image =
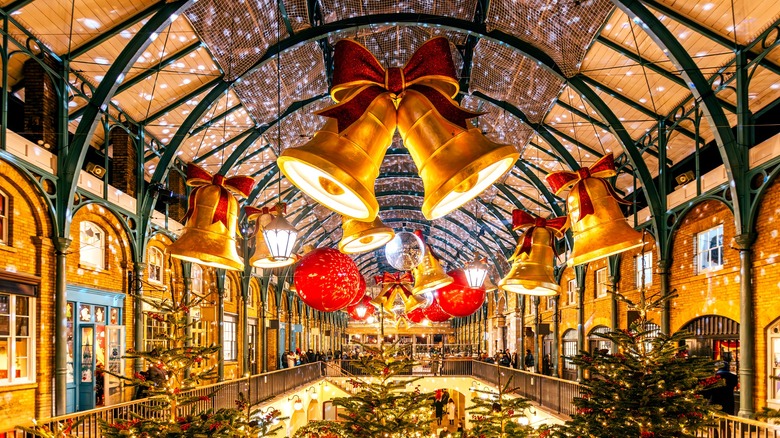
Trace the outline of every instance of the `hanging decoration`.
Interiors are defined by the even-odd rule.
[[[279,214],[284,212],[284,205],[272,208],[264,207],[260,209],[252,207],[245,207],[247,219],[256,221],[256,226],[254,252],[250,258],[250,265],[254,267],[270,269],[288,266],[298,261],[301,257],[294,253],[290,257],[279,260],[272,257],[265,239],[265,235],[263,231],[272,221],[275,214]]]
[[[568,216],[547,219],[534,216],[522,210],[515,209],[513,213],[513,230],[527,229],[520,238],[515,252],[510,259],[513,263],[509,273],[499,283],[499,287],[506,291],[523,294],[542,296],[557,295],[561,289],[560,285],[555,281],[554,270],[555,253],[554,246],[554,237],[563,238],[565,232],[569,225]]]
[[[444,311],[441,306],[438,299],[438,291],[433,292],[433,299],[429,305],[423,309],[425,316],[429,321],[434,322],[444,322],[450,319],[451,315]]]
[[[339,244],[339,250],[347,254],[354,254],[372,251],[383,246],[393,239],[395,234],[392,228],[387,227],[378,216],[371,222],[366,222],[355,219],[342,216],[342,227],[343,229],[342,238]]]
[[[485,301],[486,293],[485,289],[471,287],[468,283],[466,275],[462,269],[457,269],[447,273],[455,280],[450,285],[440,288],[437,295],[437,301],[442,310],[453,317],[463,317],[471,315],[479,309]]]
[[[362,274],[359,277],[359,293],[352,302],[349,303],[348,306],[352,306],[357,304],[358,303],[362,300],[362,298],[366,292],[367,286],[366,281]]]
[[[385,256],[388,263],[394,268],[400,271],[408,271],[413,269],[421,263],[425,254],[425,245],[421,239],[413,233],[403,231],[396,234],[394,238],[385,245]]]
[[[276,207],[277,214],[268,225],[263,228],[264,239],[267,245],[271,258],[279,262],[286,262],[290,265],[296,261],[292,253],[297,237],[298,231],[287,220],[284,216],[286,209],[285,204],[279,202]]]
[[[375,313],[375,307],[371,303],[372,297],[367,294],[361,297],[356,304],[351,305],[347,307],[347,312],[353,320],[360,321],[364,321]]]
[[[631,204],[621,199],[607,179],[617,175],[612,153],[601,157],[593,166],[580,168],[575,172],[566,171],[553,173],[546,176],[546,180],[556,195],[568,190],[567,206],[574,242],[573,248],[567,263],[571,266],[584,264],[622,252],[642,246],[642,234],[629,226],[618,204]]]
[[[395,319],[397,315],[395,311],[397,307],[401,307],[404,312],[408,313],[424,304],[425,301],[413,295],[409,288],[413,280],[411,274],[405,272],[403,273],[385,273],[375,277],[375,281],[382,289],[379,295],[370,301],[373,305],[386,313],[391,318]]]
[[[437,36],[424,44],[411,56],[404,68],[384,68],[368,49],[354,41],[343,39],[335,44],[332,98],[338,104],[317,113],[330,119],[306,145],[285,150],[278,159],[279,167],[291,182],[320,203],[338,213],[362,220],[372,220],[379,211],[373,188],[386,150],[397,127],[417,167],[425,188],[422,212],[427,219],[439,218],[460,207],[492,184],[513,166],[519,155],[514,146],[497,144],[487,139],[478,128],[466,121],[479,115],[461,108],[453,99],[459,93],[459,84],[448,40]]]
[[[187,185],[194,187],[188,198],[188,210],[184,217],[185,225],[182,235],[166,249],[172,257],[206,266],[231,270],[244,270],[244,262],[237,252],[236,243],[238,212],[238,202],[235,195],[248,196],[255,184],[255,180],[247,176],[236,176],[228,178],[220,174],[213,175],[191,162],[187,167]]]
[[[361,275],[358,268],[350,257],[332,248],[317,248],[303,256],[295,270],[294,281],[298,295],[304,303],[313,308],[325,312],[333,312],[344,308],[361,295],[360,282]]]
[[[421,263],[413,269],[412,273],[414,278],[414,287],[412,291],[415,295],[420,295],[447,285],[453,282],[453,279],[445,273],[439,261],[432,252],[431,248],[425,241],[421,231],[417,230],[413,233],[424,243],[425,253]]]
[[[417,324],[424,324],[427,320],[425,313],[425,307],[419,307],[406,314],[406,318],[412,323]]]
[[[474,288],[483,288],[488,271],[488,267],[485,259],[480,257],[475,252],[474,258],[471,262],[467,263],[463,270],[469,287]]]

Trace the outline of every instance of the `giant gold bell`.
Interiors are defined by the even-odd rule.
[[[372,222],[365,222],[352,218],[342,217],[342,225],[343,231],[342,238],[338,246],[340,251],[347,254],[353,254],[371,251],[384,245],[394,238],[395,235],[393,229],[386,226],[379,217],[375,218]]]
[[[374,192],[374,184],[379,172],[387,147],[391,144],[396,122],[395,106],[388,93],[376,98],[361,117],[339,134],[337,119],[329,119],[310,141],[299,147],[286,149],[277,160],[280,170],[292,183],[319,203],[340,214],[365,221],[371,221],[376,217],[379,208]]]
[[[629,226],[617,202],[609,192],[604,181],[594,178],[586,178],[577,184],[584,184],[593,205],[594,213],[588,215],[580,220],[580,191],[575,189],[570,191],[567,202],[574,242],[571,255],[567,262],[570,267],[591,262],[615,254],[643,246],[642,233]]]
[[[444,216],[472,199],[492,184],[513,166],[519,155],[515,147],[508,145],[500,145],[487,139],[478,128],[465,129],[446,120],[423,94],[412,89],[407,89],[398,109],[397,115],[399,132],[414,161],[424,185],[425,195],[422,207],[422,214],[429,219],[434,219]]]
[[[520,253],[523,237],[519,241],[510,272],[500,280],[498,287],[506,291],[523,294],[541,296],[548,296],[557,295],[561,289],[560,285],[555,281],[554,272],[554,262],[553,237],[549,229],[542,227],[535,227],[525,232],[532,232],[531,241],[531,250],[527,253]]]
[[[244,270],[244,262],[237,252],[236,245],[238,203],[234,196],[227,194],[226,218],[227,226],[220,221],[214,221],[214,214],[218,207],[223,189],[216,185],[207,185],[199,188],[190,196],[195,196],[192,213],[187,220],[182,235],[175,242],[168,246],[167,250],[173,258],[197,263],[201,265],[231,270]]]
[[[425,254],[421,263],[416,267],[412,271],[415,281],[412,291],[413,295],[420,295],[428,291],[435,290],[450,284],[455,280],[452,277],[446,274],[440,263],[433,254],[429,246],[426,244]]]

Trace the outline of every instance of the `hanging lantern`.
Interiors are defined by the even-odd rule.
[[[395,234],[393,230],[385,225],[378,216],[371,222],[366,222],[355,219],[342,216],[342,227],[343,229],[342,238],[339,244],[339,250],[348,254],[356,254],[371,251],[383,246],[393,239]]]
[[[499,282],[499,288],[511,292],[530,295],[543,296],[557,295],[561,289],[554,276],[554,262],[555,258],[554,243],[554,236],[562,238],[568,226],[568,217],[561,217],[546,219],[533,216],[521,210],[513,210],[513,230],[527,229],[519,241],[516,251],[510,259],[513,263],[509,273]]]
[[[438,290],[437,301],[442,310],[448,314],[455,317],[463,317],[471,315],[479,309],[485,301],[486,295],[486,291],[481,288],[474,288],[469,286],[466,276],[463,270],[458,269],[447,273],[454,279],[453,283]]]
[[[221,175],[212,175],[197,165],[190,163],[187,167],[187,185],[194,187],[188,198],[188,209],[184,218],[185,226],[182,235],[166,249],[172,257],[206,266],[231,270],[244,270],[244,263],[236,250],[236,241],[238,214],[238,202],[233,194],[248,196],[255,183],[252,178],[245,176],[238,176],[227,178]]]
[[[364,321],[375,313],[375,307],[371,303],[372,296],[368,295],[362,295],[356,304],[347,307],[347,312],[352,319],[359,321]]]
[[[469,263],[464,267],[464,271],[469,287],[474,288],[482,288],[488,272],[488,267],[484,260],[480,258],[475,254],[474,260]]]
[[[285,219],[284,214],[285,205],[281,204],[277,204],[277,214],[269,224],[263,228],[263,233],[271,258],[277,261],[289,261],[292,257],[292,251],[297,238],[298,231]]]
[[[248,220],[256,220],[256,227],[254,251],[250,259],[250,265],[254,267],[270,269],[288,266],[298,261],[301,258],[294,254],[289,258],[278,260],[272,257],[264,236],[263,229],[271,223],[273,219],[273,215],[271,214],[271,210],[266,207],[259,209],[251,207],[245,207]]]
[[[424,257],[425,251],[425,246],[422,240],[415,234],[408,232],[398,232],[390,242],[385,245],[385,256],[387,261],[391,266],[400,271],[408,271],[413,269],[421,263]]]
[[[556,195],[570,189],[567,199],[567,204],[574,241],[572,252],[567,262],[570,267],[587,263],[642,246],[642,234],[629,226],[618,204],[631,204],[619,197],[612,186],[606,179],[617,175],[615,168],[613,155],[609,154],[599,159],[593,166],[581,168],[575,172],[558,172],[547,175],[546,180]]]
[[[360,295],[360,272],[352,259],[335,249],[329,248],[318,248],[303,256],[294,273],[294,283],[297,289],[297,294],[305,304],[317,310],[325,312],[331,312],[342,309],[355,300],[356,295]]]
[[[433,292],[433,299],[430,305],[423,309],[425,316],[429,321],[434,322],[444,322],[450,319],[451,315],[444,311],[440,305],[438,298],[438,292]]]
[[[452,283],[453,279],[445,273],[438,260],[433,253],[429,245],[425,244],[425,254],[421,263],[413,269],[412,273],[415,280],[412,292],[416,295],[424,294],[425,292],[434,290]],[[418,230],[414,234],[424,242],[422,231]]]

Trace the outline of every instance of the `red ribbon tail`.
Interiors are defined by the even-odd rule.
[[[520,249],[517,253],[516,256],[523,254],[530,254],[531,249],[532,245],[532,237],[536,227],[531,227],[524,233]]]
[[[377,97],[387,91],[377,86],[372,86],[364,89],[351,98],[338,104],[315,113],[324,117],[335,118],[337,121],[337,127],[339,134],[356,122],[365,112]]]
[[[595,212],[591,197],[582,181],[578,183],[576,189],[578,190],[580,203],[579,208],[579,216],[578,221],[580,221],[589,215]]]
[[[184,216],[182,220],[185,224],[192,215],[194,211],[195,201],[197,191],[202,187],[196,187],[191,190],[188,199],[188,206],[187,211]]]
[[[220,193],[219,200],[214,213],[212,224],[218,222],[222,222],[227,228],[227,213],[229,202],[228,197],[231,196],[227,189],[220,187]]]

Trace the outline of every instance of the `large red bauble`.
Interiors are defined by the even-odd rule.
[[[371,303],[372,297],[369,295],[365,295],[355,304],[347,306],[347,311],[351,318],[355,320],[360,321],[366,320],[369,316],[373,315],[375,311],[375,307]],[[366,311],[362,319],[357,312],[357,308],[361,305],[365,307]]]
[[[455,280],[451,284],[443,287],[438,290],[438,300],[442,309],[449,314],[455,317],[463,317],[471,315],[479,309],[485,301],[486,295],[486,291],[481,288],[473,288],[469,287],[464,271],[460,270],[454,270],[447,273]]]
[[[294,281],[298,295],[304,303],[313,308],[325,312],[332,312],[342,309],[360,297],[361,293],[360,286],[361,275],[358,268],[352,259],[334,248],[318,248],[304,255],[298,264],[294,274]]]
[[[434,298],[429,306],[424,309],[424,314],[430,321],[435,322],[442,322],[446,321],[450,319],[451,315],[444,311],[440,305],[437,295],[438,295],[438,290],[432,294],[434,294]]]
[[[406,313],[406,317],[410,322],[418,324],[423,322],[426,318],[425,312],[425,308],[419,306],[410,312]]]
[[[360,277],[360,284],[359,288],[360,292],[353,301],[348,304],[348,307],[356,305],[361,302],[365,293],[367,286],[365,279],[361,274]]]

